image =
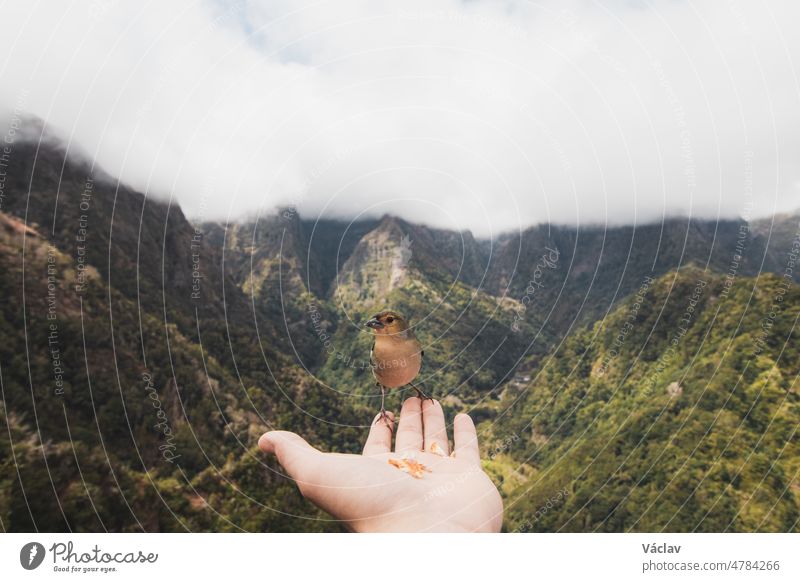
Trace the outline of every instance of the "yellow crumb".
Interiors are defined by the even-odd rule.
[[[426,466],[413,459],[409,459],[405,458],[401,459],[397,459],[389,458],[388,463],[406,473],[417,479],[422,478],[424,472],[431,472]]]
[[[448,456],[447,455],[443,449],[438,443],[439,442],[433,442],[429,448],[430,449],[430,453],[438,455],[444,457]]]

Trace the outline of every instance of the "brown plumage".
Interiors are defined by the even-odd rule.
[[[411,385],[417,392],[419,398],[428,398],[413,382],[420,371],[424,354],[422,347],[404,317],[396,311],[387,310],[377,314],[365,324],[373,330],[375,338],[370,355],[370,361],[374,377],[381,388],[381,415],[378,420],[386,417],[384,405],[385,389],[393,389]]]

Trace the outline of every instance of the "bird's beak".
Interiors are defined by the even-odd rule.
[[[375,329],[380,329],[384,327],[384,324],[381,322],[376,318],[372,318],[365,323],[366,326]]]

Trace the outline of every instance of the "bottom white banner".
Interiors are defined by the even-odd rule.
[[[170,576],[189,576],[197,580],[223,579],[227,582],[242,580],[313,579],[335,580],[426,581],[437,577],[468,576],[470,582],[485,579],[494,582],[507,577],[535,580],[647,580],[725,580],[729,579],[800,580],[800,534],[553,534],[459,535],[233,534],[1,534],[0,539],[0,570],[3,580],[141,580],[144,576],[163,581]]]

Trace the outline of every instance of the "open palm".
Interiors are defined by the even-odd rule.
[[[481,468],[476,431],[472,421],[466,413],[457,415],[454,422],[454,453],[451,457],[442,406],[436,401],[412,397],[403,404],[395,441],[395,452],[391,451],[394,417],[373,423],[362,455],[322,453],[293,432],[270,431],[260,438],[259,445],[265,452],[275,454],[288,473],[297,483],[302,494],[313,503],[347,524],[352,530],[361,532],[390,531],[465,531],[497,532],[501,528],[503,508],[498,490]],[[422,463],[426,470],[417,478],[391,464],[390,460]]]

